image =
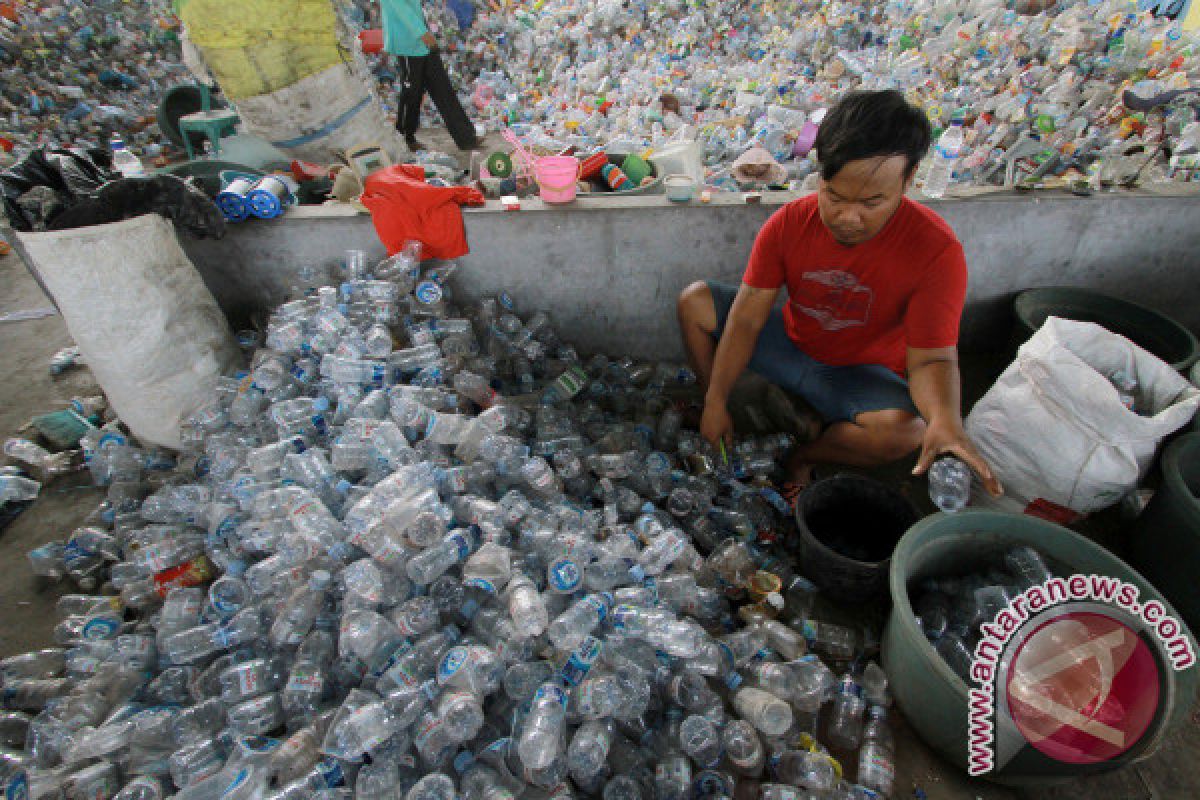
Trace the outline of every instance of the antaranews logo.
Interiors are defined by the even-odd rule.
[[[1032,747],[1050,758],[1069,764],[1092,764],[1117,758],[1135,748],[1161,713],[1170,688],[1168,668],[1180,672],[1196,663],[1195,648],[1182,626],[1158,601],[1139,602],[1139,587],[1116,578],[1098,575],[1076,575],[1066,578],[1052,578],[1021,593],[990,622],[982,625],[970,672],[968,736],[968,773],[978,776],[1001,768],[1025,747]]]

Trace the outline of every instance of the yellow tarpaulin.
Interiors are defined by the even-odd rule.
[[[270,93],[339,63],[335,13],[331,0],[180,0],[177,11],[191,40],[200,50],[208,67],[228,98],[233,100]]]
[[[1195,0],[1190,1],[1184,13],[1183,22],[1183,29],[1187,32],[1192,32],[1200,30],[1200,3],[1195,2]]]

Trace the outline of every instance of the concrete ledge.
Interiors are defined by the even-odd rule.
[[[703,277],[738,283],[757,231],[774,210],[797,194],[765,193],[760,204],[747,205],[739,195],[716,195],[710,204],[673,205],[662,196],[579,200],[567,207],[548,206],[528,198],[519,212],[503,212],[497,202],[463,212],[471,253],[461,259],[455,287],[469,299],[508,289],[524,313],[544,308],[560,323],[563,334],[582,348],[647,357],[677,357],[680,352],[675,331],[673,298],[685,284]],[[929,202],[953,227],[965,246],[971,278],[961,340],[964,351],[994,350],[1008,342],[1012,294],[1024,288],[1055,285],[1089,286],[1162,310],[1193,329],[1200,329],[1200,304],[1196,300],[1200,237],[1200,197],[1118,192],[1083,198],[1065,194],[988,193]],[[370,259],[385,255],[369,217],[345,207],[297,207],[279,220],[240,223],[221,241],[183,239],[185,249],[235,324],[282,301],[301,266],[314,266],[330,272],[347,248],[367,249]]]

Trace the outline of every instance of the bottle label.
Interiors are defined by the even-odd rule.
[[[598,658],[602,649],[602,642],[589,635],[580,646],[571,653],[561,671],[561,676],[566,683],[572,686],[578,686],[590,671]]]
[[[5,788],[5,800],[29,800],[30,795],[29,790],[27,774],[23,771],[11,778]]]
[[[555,381],[553,385],[564,399],[568,399],[579,393],[587,382],[587,375],[579,366],[573,366],[562,373]]]
[[[592,606],[597,616],[597,622],[600,623],[605,620],[614,601],[613,594],[606,592],[596,595],[590,595],[585,598],[585,602]]]
[[[249,696],[258,694],[262,686],[259,673],[257,669],[250,668],[239,671],[237,678],[238,689],[243,696]]]
[[[213,565],[206,555],[201,555],[189,561],[155,574],[153,580],[155,591],[161,598],[165,598],[172,589],[199,586],[211,580],[215,575],[215,570]]]
[[[480,589],[492,595],[497,594],[497,589],[493,583],[483,578],[468,578],[463,581],[463,586]]]
[[[451,649],[442,660],[438,668],[437,675],[439,683],[443,684],[447,681],[468,661],[469,653],[466,647],[459,646]]]
[[[413,741],[419,753],[427,750],[427,745],[434,737],[439,735],[444,727],[444,719],[433,714],[427,714],[418,726]]]
[[[295,693],[316,694],[323,691],[324,682],[320,673],[314,670],[302,669],[296,669],[291,674],[285,689],[286,692]]]
[[[861,784],[864,773],[870,774],[872,777],[871,784],[890,786],[893,782],[895,774],[894,764],[878,746],[865,746],[860,752],[859,775]]]
[[[222,793],[222,798],[233,794],[245,784],[249,776],[249,770],[243,769],[237,773],[229,784]]]
[[[637,607],[627,604],[621,604],[612,609],[612,625],[615,630],[625,632],[632,622],[638,611]]]
[[[411,650],[412,646],[411,641],[404,641],[397,647],[375,674],[376,677],[381,677],[385,675],[392,677],[393,670],[398,666],[398,663],[403,656]],[[396,682],[400,685],[410,685],[407,683]]]
[[[436,303],[442,299],[443,293],[441,286],[437,282],[430,280],[420,282],[414,291],[414,295],[419,302],[426,305],[431,305]]]
[[[534,693],[533,702],[534,707],[543,701],[557,703],[564,708],[566,708],[567,702],[567,697],[564,691],[560,688],[552,684],[544,684]]]
[[[461,534],[452,534],[447,537],[447,541],[454,545],[457,549],[458,557],[458,561],[463,561],[470,555],[471,547],[471,543],[469,539]]]
[[[323,759],[317,766],[317,770],[324,784],[324,788],[335,788],[344,785],[345,781],[345,776],[341,766],[336,760],[331,759]]]
[[[119,629],[121,624],[118,620],[105,617],[97,617],[87,621],[84,625],[81,632],[81,637],[87,641],[92,641],[103,640],[113,638]]]
[[[574,561],[565,558],[555,561],[550,567],[547,574],[549,585],[557,592],[567,594],[574,592],[580,585],[582,578],[582,572]]]

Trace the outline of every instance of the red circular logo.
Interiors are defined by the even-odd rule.
[[[1042,624],[1018,645],[1008,671],[1005,690],[1010,714],[1018,730],[1033,747],[1060,762],[1082,764],[1100,763],[1121,756],[1138,742],[1152,722],[1161,700],[1159,671],[1153,651],[1135,631],[1123,623],[1102,613],[1081,611],[1066,613]]]

